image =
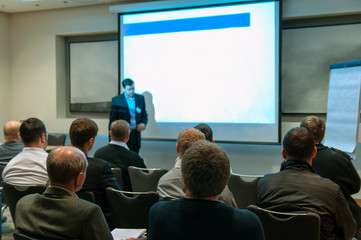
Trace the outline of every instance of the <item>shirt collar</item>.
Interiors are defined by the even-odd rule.
[[[111,140],[110,143],[111,144],[117,145],[125,148],[129,150],[129,149],[126,143],[119,141]]]
[[[134,101],[135,97],[135,94],[131,100],[124,92],[125,99],[128,101]]]
[[[56,188],[61,189],[67,192],[72,196],[78,198],[77,194],[71,191],[70,190],[59,186],[49,185],[50,188]]]
[[[178,157],[177,156],[175,166],[173,167],[177,168],[181,168],[181,159]]]

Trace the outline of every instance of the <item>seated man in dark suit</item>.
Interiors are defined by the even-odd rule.
[[[19,129],[21,124],[19,121],[10,121],[6,123],[5,124],[3,128],[4,138],[5,141],[4,144],[0,145],[0,161],[3,162],[7,162],[14,157],[23,150],[24,145],[21,141]]]
[[[223,190],[228,182],[230,175],[230,165],[228,157],[222,148],[205,140],[199,140],[186,150],[181,161],[182,180],[185,196],[177,200],[157,202],[150,210],[149,217],[148,240],[193,240],[206,239],[208,240],[231,239],[263,240],[264,236],[261,223],[257,216],[248,210],[234,208],[217,201],[217,197]]]
[[[266,209],[283,212],[312,212],[318,214],[321,219],[321,240],[350,239],[355,235],[356,229],[356,224],[353,218],[349,207],[339,186],[330,180],[319,176],[312,170],[312,159],[316,156],[317,152],[311,132],[304,128],[293,128],[284,136],[283,143],[282,154],[284,161],[281,167],[281,171],[277,173],[267,174],[258,182],[257,191],[256,205]]]
[[[59,147],[50,152],[47,159],[47,171],[49,176],[50,184],[42,195],[38,194],[31,194],[26,196],[19,200],[16,207],[16,232],[22,234],[39,239],[75,239],[98,240],[107,240],[113,239],[105,219],[99,206],[78,198],[75,193],[82,187],[86,176],[87,161],[74,147]]]
[[[123,187],[125,191],[132,191],[128,169],[129,166],[133,166],[142,168],[146,168],[144,161],[138,154],[130,150],[126,144],[129,138],[130,134],[130,130],[129,125],[126,121],[122,120],[117,120],[112,122],[110,132],[111,139],[110,144],[98,149],[93,156],[95,157],[103,159],[109,162],[113,168],[121,168],[123,177]]]
[[[312,133],[317,150],[317,155],[312,161],[312,167],[314,171],[322,177],[327,178],[339,185],[350,207],[350,209],[357,224],[358,233],[357,235],[361,240],[361,209],[352,197],[351,195],[359,192],[360,188],[360,178],[353,164],[349,155],[339,150],[325,146],[321,143],[324,138],[325,132],[325,122],[320,118],[313,116],[309,116],[302,120],[301,127],[304,127]]]
[[[105,188],[110,187],[120,190],[120,187],[117,183],[109,163],[101,159],[94,158],[86,156],[93,146],[98,132],[98,128],[96,123],[92,120],[87,118],[80,118],[73,121],[70,127],[69,134],[71,145],[77,149],[82,154],[87,158],[88,162],[88,166],[86,174],[87,176],[83,185],[83,186],[79,192],[90,191],[94,193],[95,201],[101,208],[105,216],[110,228],[112,229],[110,218],[110,214],[108,205],[105,196]]]

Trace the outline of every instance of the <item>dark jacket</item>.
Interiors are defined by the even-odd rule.
[[[315,174],[311,166],[304,161],[295,159],[283,163],[280,172],[266,175],[258,182],[256,205],[266,209],[283,212],[313,212],[318,214],[321,219],[321,240],[336,239],[352,239],[356,232],[356,224],[353,218],[348,205],[339,186],[328,179],[323,178]]]
[[[317,154],[312,163],[312,167],[316,173],[325,178],[327,178],[339,185],[350,207],[350,209],[357,224],[357,229],[361,229],[361,209],[355,201],[350,195],[354,194],[360,191],[360,178],[351,160],[350,156],[343,152],[339,150],[325,146],[321,144],[316,144],[317,150]]]
[[[121,146],[113,144],[109,144],[99,149],[95,152],[94,156],[105,160],[105,161],[109,162],[111,166],[115,168],[119,168],[122,170],[123,182],[123,190],[128,191],[132,191],[128,169],[129,166],[133,166],[142,168],[146,168],[144,161],[138,154]]]
[[[88,161],[88,166],[85,181],[80,192],[90,191],[94,193],[95,203],[100,206],[107,221],[111,229],[110,220],[110,213],[108,205],[106,199],[105,194],[105,190],[107,187],[111,187],[115,189],[121,190],[120,186],[117,183],[114,175],[112,171],[109,163],[101,159],[87,157]]]
[[[122,94],[112,98],[110,115],[109,118],[109,129],[112,122],[119,119],[124,120],[130,123],[130,114],[129,109],[124,93]],[[136,124],[143,123],[146,125],[148,121],[148,116],[146,110],[145,100],[143,95],[138,94],[134,94],[135,102],[135,108],[140,110],[136,112]],[[141,133],[136,131],[135,143],[140,149],[141,143],[141,139],[140,134]]]

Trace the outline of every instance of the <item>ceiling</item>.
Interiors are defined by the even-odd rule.
[[[141,0],[83,0],[0,0],[0,12],[7,13],[16,13],[23,12],[36,11],[54,9],[74,7],[78,7],[94,5],[101,4],[107,4],[111,5],[115,4],[126,3],[141,2]]]

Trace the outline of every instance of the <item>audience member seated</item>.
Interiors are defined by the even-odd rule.
[[[105,219],[99,206],[84,200],[77,198],[75,193],[81,188],[85,180],[86,175],[87,161],[74,147],[59,147],[51,151],[47,159],[47,168],[50,181],[50,184],[42,195],[38,194],[31,194],[24,197],[17,203],[16,210],[16,232],[37,239],[73,239],[102,240],[113,239]]]
[[[184,197],[185,193],[184,193],[182,188],[181,173],[181,167],[182,157],[184,153],[192,144],[198,140],[204,140],[205,138],[204,134],[198,130],[194,128],[189,128],[184,130],[179,134],[177,139],[176,150],[178,154],[174,168],[170,170],[164,175],[160,179],[158,183],[157,190],[161,200],[174,200],[179,198]],[[236,203],[232,194],[226,185],[224,189],[221,193],[216,199],[230,206],[237,207]]]
[[[262,208],[282,212],[313,212],[319,215],[321,219],[321,240],[336,239],[352,239],[356,232],[356,224],[353,218],[349,207],[339,186],[330,180],[319,176],[312,170],[312,159],[316,156],[317,152],[311,132],[304,128],[292,128],[284,137],[283,142],[282,155],[284,159],[280,172],[266,175],[258,182],[256,205]]]
[[[115,189],[121,190],[119,186],[116,181],[115,177],[112,171],[109,163],[101,159],[93,158],[87,156],[88,152],[93,146],[96,137],[98,132],[98,127],[96,123],[92,120],[87,118],[80,118],[73,121],[70,127],[69,134],[71,145],[77,149],[82,155],[86,156],[88,163],[88,167],[86,173],[86,178],[82,188],[79,192],[83,192],[90,191],[94,193],[95,201],[101,208],[110,228],[112,229],[110,218],[110,213],[106,198],[105,197],[105,190],[107,187],[111,187]]]
[[[47,134],[45,125],[42,121],[36,118],[30,118],[23,121],[20,127],[20,132],[21,138],[24,144],[24,148],[22,152],[9,161],[2,174],[3,181],[13,185],[24,185],[28,186],[35,185],[48,185],[48,177],[46,169],[46,162],[47,154],[45,150],[47,140],[46,134]]]
[[[149,217],[148,240],[185,240],[183,239],[191,240],[206,239],[210,240],[227,239],[263,240],[264,236],[262,226],[257,216],[248,210],[243,210],[231,207],[217,201],[217,197],[223,190],[228,182],[230,175],[230,165],[228,157],[222,148],[205,140],[199,140],[193,144],[182,156],[181,167],[183,188],[185,191],[185,197],[177,200],[159,202],[152,206]]]
[[[205,136],[205,140],[209,141],[210,142],[214,143],[215,141],[213,137],[213,131],[209,125],[202,123],[201,123],[197,125],[193,128],[197,129],[202,132]]]
[[[4,138],[5,141],[4,144],[0,145],[0,160],[2,163],[6,163],[11,159],[14,157],[23,150],[24,145],[21,141],[19,129],[21,124],[19,121],[10,121],[6,123],[5,124],[3,128]]]
[[[111,138],[110,144],[98,149],[95,153],[94,157],[103,159],[109,162],[113,168],[121,168],[123,179],[123,187],[125,191],[132,191],[130,179],[128,169],[129,166],[133,166],[142,168],[146,168],[144,161],[138,154],[130,150],[126,144],[129,138],[130,134],[129,124],[123,120],[117,120],[112,122],[109,133]]]
[[[331,180],[339,185],[350,207],[353,216],[357,224],[358,233],[357,238],[361,239],[361,209],[351,196],[351,195],[359,192],[360,188],[360,178],[353,164],[349,155],[339,150],[325,146],[321,143],[324,138],[325,132],[325,122],[320,118],[313,116],[308,116],[301,123],[301,127],[304,127],[312,133],[317,150],[317,155],[312,161],[312,169],[318,174],[323,177]]]

